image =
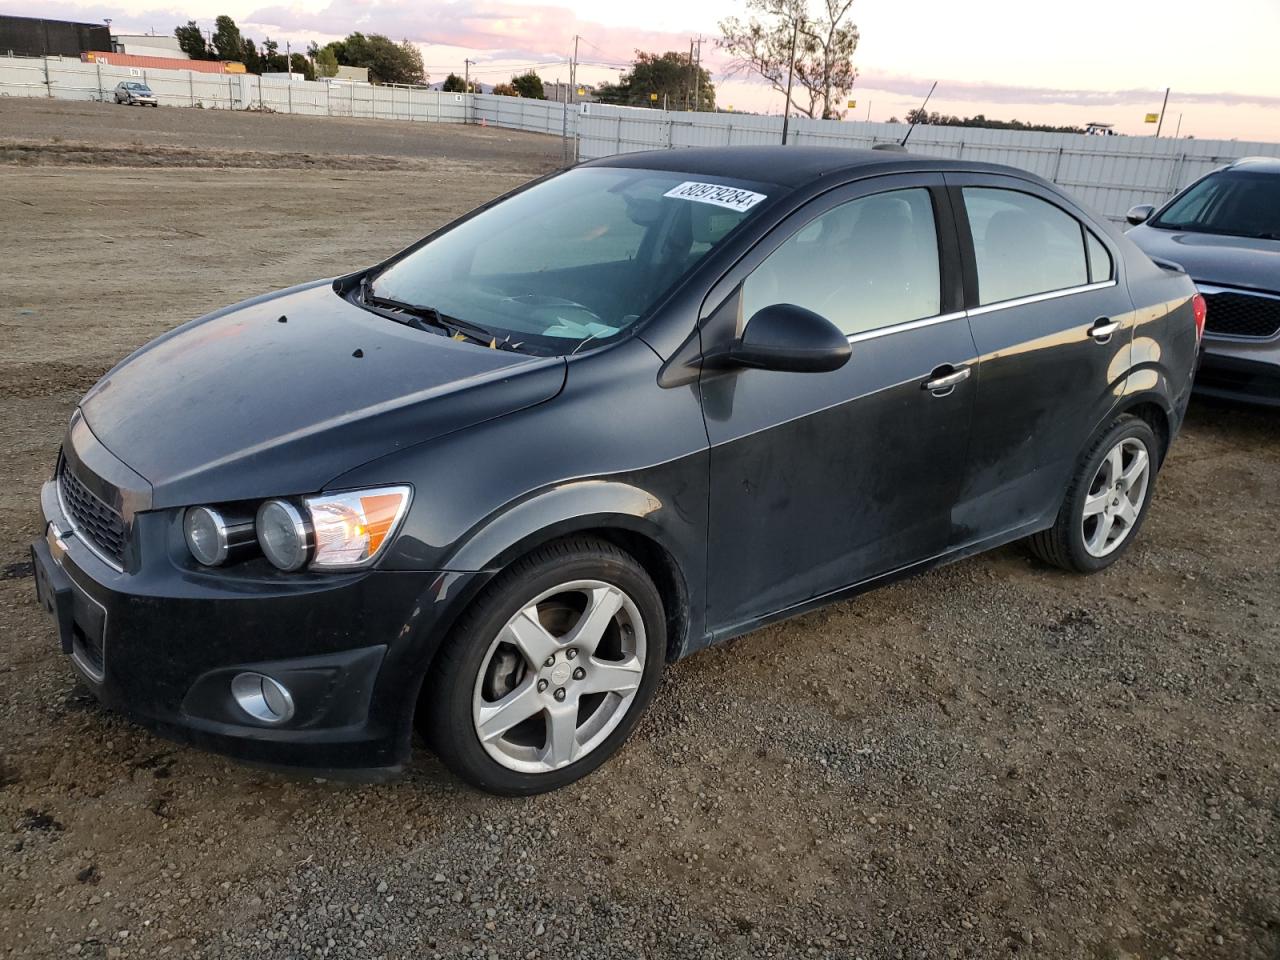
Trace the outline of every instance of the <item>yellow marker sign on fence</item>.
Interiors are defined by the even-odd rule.
[[[1145,115],[1144,123],[1157,123],[1159,119],[1159,115],[1156,113],[1149,113]]]
[[[658,100],[658,95],[655,93],[651,93],[649,96],[650,101],[655,102]]]
[[[857,105],[857,101],[852,99],[847,101],[847,109],[855,109]]]

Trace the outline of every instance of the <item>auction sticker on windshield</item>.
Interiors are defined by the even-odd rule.
[[[766,195],[742,189],[711,183],[686,181],[666,192],[664,196],[712,204],[742,212],[748,210],[760,202],[766,199]]]

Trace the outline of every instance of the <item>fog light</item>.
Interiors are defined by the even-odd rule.
[[[295,709],[292,697],[287,688],[272,678],[255,672],[244,672],[235,676],[231,683],[231,691],[239,706],[254,719],[264,723],[277,724],[284,723],[292,717]]]

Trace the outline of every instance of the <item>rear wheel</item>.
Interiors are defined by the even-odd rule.
[[[463,617],[434,666],[422,711],[423,732],[446,766],[473,785],[495,793],[526,795],[554,789],[579,779],[603,763],[627,738],[654,695],[662,670],[666,643],[664,614],[660,596],[646,572],[627,554],[602,540],[576,538],[549,545],[524,558],[495,579]]]
[[[1031,550],[1047,563],[1078,572],[1094,572],[1112,564],[1131,545],[1140,528],[1153,493],[1160,454],[1159,443],[1149,424],[1134,415],[1121,415],[1101,432],[1081,457],[1054,526],[1029,538]]]

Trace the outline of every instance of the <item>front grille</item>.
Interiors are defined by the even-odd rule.
[[[1280,332],[1280,299],[1233,292],[1205,293],[1207,306],[1206,329],[1210,333],[1263,339],[1271,337]]]
[[[58,469],[58,484],[63,505],[78,534],[82,534],[96,549],[118,566],[122,566],[126,539],[126,530],[122,516],[87,489],[74,475],[67,466],[66,461],[61,460]]]

